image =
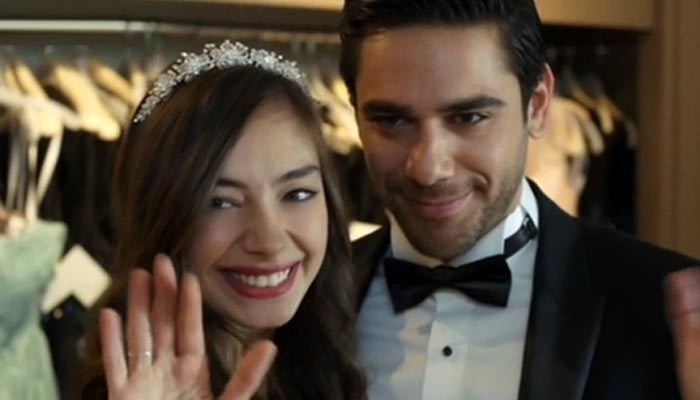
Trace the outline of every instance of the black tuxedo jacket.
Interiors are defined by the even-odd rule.
[[[567,215],[548,199],[535,185],[531,184],[538,202],[540,234],[535,266],[532,298],[519,394],[519,400],[597,400],[652,399],[671,400],[680,398],[675,371],[675,359],[672,340],[664,315],[663,302],[663,278],[667,273],[699,263],[691,258],[644,243],[614,230],[588,226]],[[377,266],[387,250],[389,237],[387,227],[357,241],[352,245],[357,270],[359,307],[362,303]]]

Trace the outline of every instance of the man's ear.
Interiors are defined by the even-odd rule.
[[[542,137],[546,131],[547,120],[550,106],[553,97],[555,78],[549,65],[545,63],[545,70],[530,97],[527,114],[527,130],[532,138],[536,139]]]

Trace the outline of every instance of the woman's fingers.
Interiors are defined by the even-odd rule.
[[[150,365],[153,357],[153,347],[151,334],[150,317],[151,276],[146,270],[136,268],[131,274],[128,291],[127,318],[126,338],[128,365],[130,373],[145,365]]]
[[[253,396],[260,386],[265,376],[269,370],[274,360],[277,350],[275,345],[270,340],[264,340],[253,346],[245,355],[238,365],[220,398],[223,400],[248,400]]]
[[[696,339],[700,333],[700,268],[690,268],[670,274],[666,280],[667,312],[671,326],[676,338],[676,344],[679,351],[685,348],[685,341]]]
[[[200,286],[197,277],[190,273],[185,273],[182,280],[178,305],[177,325],[178,333],[177,337],[178,345],[178,355],[205,355],[205,349],[202,316],[202,298]]]
[[[118,313],[111,309],[104,309],[100,311],[99,319],[100,337],[102,352],[102,358],[104,366],[106,382],[110,391],[118,390],[125,385],[128,375],[123,343],[121,318]]]
[[[680,383],[685,400],[700,400],[700,382],[697,378],[700,374],[700,267],[686,269],[670,274],[666,280],[667,310],[669,320],[673,332],[678,361],[678,375],[680,379]]]
[[[169,257],[159,253],[155,258],[153,268],[154,301],[151,310],[151,318],[153,334],[155,355],[159,357],[176,353],[175,352],[174,346],[175,342],[175,315],[177,299],[177,280],[175,271],[172,262]]]

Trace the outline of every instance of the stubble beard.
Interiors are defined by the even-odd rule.
[[[457,215],[443,219],[426,219],[412,213],[410,209],[401,206],[400,202],[396,200],[402,193],[400,188],[403,184],[388,184],[380,195],[383,199],[384,203],[394,216],[397,222],[413,247],[425,255],[447,262],[468,251],[485,235],[499,223],[506,218],[518,192],[523,174],[512,171],[497,185],[494,201],[488,201],[488,184],[472,184],[472,191],[471,196],[476,196],[471,201],[478,201],[485,205],[472,213]]]

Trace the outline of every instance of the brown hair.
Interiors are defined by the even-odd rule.
[[[347,227],[338,193],[336,174],[321,138],[319,117],[313,100],[295,83],[273,73],[254,67],[237,67],[223,70],[212,70],[180,86],[141,123],[132,125],[121,143],[115,174],[114,199],[119,226],[115,280],[106,296],[105,304],[123,312],[125,308],[126,283],[130,270],[137,266],[150,268],[154,256],[160,252],[171,255],[181,276],[185,256],[192,240],[193,221],[205,206],[205,199],[213,186],[223,160],[236,143],[248,118],[262,103],[275,99],[284,99],[309,127],[318,151],[329,218],[329,233],[325,256],[321,269],[291,321],[276,330],[273,338],[280,351],[266,380],[263,398],[306,399],[362,399],[366,397],[364,377],[354,361],[353,323],[355,314],[352,289]],[[227,364],[215,350],[218,340],[236,340],[243,349],[250,344],[244,334],[235,330],[205,304],[205,335],[213,393],[220,393],[236,365]],[[96,386],[95,379],[83,391],[84,396],[95,398]],[[96,352],[92,364],[100,374],[103,370]]]

